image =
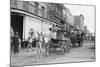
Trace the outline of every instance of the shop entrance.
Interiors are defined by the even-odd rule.
[[[11,26],[13,29],[15,34],[15,32],[18,32],[19,33],[19,37],[20,37],[22,41],[23,37],[23,16],[20,15],[15,13],[16,14],[12,13],[11,14]]]

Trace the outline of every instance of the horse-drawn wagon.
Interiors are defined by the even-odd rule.
[[[50,39],[52,40],[48,43],[48,47],[47,50],[49,53],[52,52],[57,51],[57,49],[59,49],[63,51],[64,52],[69,52],[70,50],[70,44],[71,44],[69,40],[62,40],[54,39]]]

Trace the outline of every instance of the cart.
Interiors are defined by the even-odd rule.
[[[71,45],[70,41],[66,40],[61,40],[55,39],[51,39],[51,40],[47,49],[49,52],[49,53],[52,52],[57,51],[57,49],[63,50],[61,51],[63,52],[66,53],[64,52],[69,52],[70,50],[70,45]]]

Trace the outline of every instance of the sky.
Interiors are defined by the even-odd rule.
[[[95,31],[95,17],[94,19],[95,15],[95,12],[94,14],[95,8],[93,6],[89,6],[77,5],[65,5],[67,9],[68,8],[69,9],[72,15],[78,15],[83,14],[84,18],[85,18],[84,21],[84,25],[88,27],[86,28],[92,33],[96,32]]]

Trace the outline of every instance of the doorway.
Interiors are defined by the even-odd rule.
[[[11,26],[13,29],[15,34],[15,32],[18,32],[19,33],[19,37],[20,37],[22,41],[23,37],[23,16],[16,13],[11,13]]]

